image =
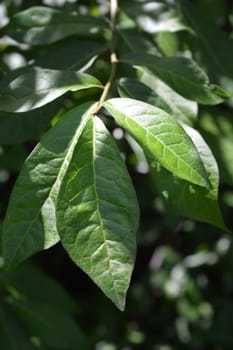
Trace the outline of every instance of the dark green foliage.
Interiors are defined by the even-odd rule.
[[[231,350],[233,345],[231,318],[233,284],[231,243],[233,196],[233,142],[232,105],[233,79],[232,6],[230,1],[208,1],[175,0],[91,1],[64,2],[19,1],[3,1],[2,8],[8,17],[0,22],[1,77],[0,82],[0,186],[2,195],[0,203],[1,218],[0,273],[0,348],[4,350],[28,349],[55,350],[89,349],[104,350],[142,349],[147,350]],[[28,262],[20,263],[31,257],[36,264],[58,278],[77,298],[70,297],[60,284]],[[89,280],[87,275],[122,312],[127,304],[126,312],[121,315]]]

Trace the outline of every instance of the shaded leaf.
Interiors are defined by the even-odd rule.
[[[4,80],[9,78],[7,77],[0,82],[1,93],[0,94],[0,110],[8,112],[24,112],[41,107],[63,95],[68,91],[76,91],[95,87],[98,88],[102,88],[101,83],[95,78],[89,75],[82,73],[70,71],[64,71],[35,68],[29,68],[25,73],[17,77],[7,84]]]
[[[194,54],[198,53],[198,57],[202,59],[206,65],[206,69],[211,79],[222,86],[231,96],[230,102],[233,107],[233,67],[232,63],[233,51],[233,43],[224,32],[217,28],[215,22],[210,20],[206,11],[197,11],[196,6],[193,5],[191,1],[179,0],[184,18],[196,34],[193,38],[195,41]]]
[[[89,120],[77,144],[63,180],[57,200],[57,217],[58,229],[62,244],[76,264],[84,270],[116,305],[120,310],[124,309],[126,292],[128,288],[136,254],[136,231],[138,223],[138,209],[136,196],[124,163],[114,141],[101,120],[96,117]]]
[[[65,349],[75,350],[79,348],[85,350],[89,349],[86,339],[83,334],[70,315],[51,303],[43,302],[39,302],[35,300],[31,301],[29,300],[25,301],[21,300],[13,300],[11,305],[14,310],[23,321],[29,330],[38,337],[41,343],[54,349]]]
[[[176,177],[163,168],[156,162],[148,158],[151,167],[152,175],[154,179],[155,185],[164,196],[169,208],[178,214],[189,217],[193,219],[203,221],[216,226],[226,231],[228,231],[223,221],[220,209],[218,203],[218,195],[219,175],[217,163],[211,151],[206,143],[198,132],[192,128],[184,125],[185,130],[192,140],[196,147],[206,170],[212,187],[209,189],[194,185],[187,182]]]
[[[121,57],[120,61],[137,66],[143,66],[147,68],[163,81],[177,92],[188,99],[196,101],[203,104],[216,104],[221,102],[225,99],[229,97],[220,87],[210,84],[207,76],[203,70],[191,59],[183,57],[159,57],[154,55],[144,54],[129,54],[126,56]]]
[[[146,83],[143,83],[133,79],[122,78],[119,82],[119,89],[121,97],[128,97],[136,99],[141,100],[164,110],[170,114],[176,119],[189,124],[193,122],[196,118],[197,114],[197,103],[191,101],[184,98],[180,95],[170,88],[160,80],[143,70],[139,79]]]
[[[75,108],[67,113],[42,139],[32,152],[26,161],[22,169],[12,192],[8,209],[4,223],[3,232],[3,253],[5,261],[7,265],[14,265],[28,257],[39,250],[48,248],[55,244],[59,239],[57,234],[54,204],[56,200],[56,192],[59,188],[63,173],[68,164],[68,160],[72,153],[74,147],[83,128],[91,113],[91,104],[89,103]]]
[[[94,17],[87,15],[81,15],[76,12],[70,12],[41,6],[39,7],[32,7],[24,11],[18,13],[13,16],[9,24],[3,30],[4,34],[9,36],[17,41],[26,43],[32,45],[45,45],[53,43],[57,41],[73,35],[96,35],[101,34],[102,36],[107,27],[104,19]]]
[[[60,107],[64,99],[61,98],[48,104],[47,105],[35,110],[23,113],[18,113],[0,112],[0,144],[7,145],[19,143],[27,141],[36,140],[40,137],[45,130],[49,128],[51,119],[52,119]]]
[[[219,167],[221,180],[222,184],[233,185],[233,127],[232,112],[222,108],[215,109],[204,107],[200,111],[199,127],[208,144],[211,148],[217,160]]]
[[[36,348],[30,343],[29,334],[26,333],[22,326],[22,325],[12,312],[7,306],[0,302],[0,345],[1,349],[14,350],[18,350],[19,348],[27,350],[35,350]]]
[[[84,67],[88,61],[106,49],[106,44],[101,41],[87,40],[83,40],[75,38],[71,38],[58,43],[55,47],[49,47],[49,50],[36,58],[35,61],[35,65],[45,68],[54,69],[80,69]],[[57,59],[59,56],[59,60]]]
[[[17,268],[7,272],[1,269],[0,276],[0,283],[4,282],[3,283],[8,292],[12,295],[11,290],[16,291],[17,295],[17,299],[28,300],[35,300],[42,303],[45,302],[51,304],[55,308],[61,309],[66,312],[73,313],[77,308],[76,304],[72,298],[64,288],[57,281],[40,270],[27,262],[27,263],[20,264]]]
[[[162,110],[148,104],[136,100],[124,98],[114,98],[105,102],[104,106],[108,110],[121,126],[125,128],[138,142],[139,144],[153,156],[167,169],[179,177],[200,186],[209,187],[209,183],[207,175],[199,155],[193,143],[178,122],[168,114]]]
[[[152,42],[140,32],[134,29],[118,29],[117,32],[119,36],[119,40],[123,40],[131,51],[136,52],[143,52],[156,55],[161,56],[160,52],[156,47],[154,42]]]
[[[144,1],[136,2],[132,3],[132,1],[124,1],[121,6],[128,16],[134,20],[142,30],[152,34],[162,31],[169,31],[173,32],[183,30],[187,30],[188,26],[184,22],[180,14],[176,3],[169,3],[158,1]]]

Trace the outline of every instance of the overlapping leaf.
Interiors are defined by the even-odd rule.
[[[199,155],[194,145],[189,137],[180,125],[175,119],[165,112],[155,107],[137,100],[114,98],[105,102],[106,109],[112,114],[119,124],[123,127],[137,140],[140,145],[152,155],[167,169],[179,177],[200,186],[209,187],[208,177],[205,170]]]
[[[125,302],[125,295],[128,288],[135,258],[136,248],[136,232],[138,221],[138,209],[136,196],[124,163],[114,141],[101,120],[96,117],[89,120],[78,142],[60,188],[57,201],[57,219],[58,231],[63,245],[74,262],[84,270],[116,305],[123,311]]]
[[[89,349],[87,342],[87,340],[75,323],[70,314],[66,312],[52,303],[41,302],[28,300],[14,300],[12,303],[12,308],[24,322],[31,333],[36,335],[44,346],[54,349],[61,349],[65,350],[68,349],[72,350],[81,349],[85,350]]]
[[[195,33],[196,35],[191,39],[195,41],[194,51],[194,55],[196,54],[204,61],[208,73],[211,78],[222,86],[231,96],[230,102],[233,107],[233,67],[232,63],[233,51],[233,43],[223,31],[216,27],[215,22],[210,20],[207,12],[198,10],[198,11],[191,1],[180,0],[181,9],[185,20]]]
[[[10,309],[8,306],[0,302],[0,345],[1,349],[16,350],[20,347],[21,349],[30,350],[36,350],[36,348],[30,341],[29,334],[24,330],[20,321],[16,318],[14,313]]]
[[[173,32],[181,30],[188,29],[188,26],[184,22],[175,3],[167,3],[159,1],[144,1],[136,2],[132,3],[132,1],[122,1],[122,7],[129,17],[136,21],[136,22],[142,30],[152,34],[162,31],[169,31]]]
[[[121,57],[120,61],[133,65],[143,66],[147,68],[163,81],[177,92],[188,99],[196,101],[203,104],[217,104],[221,102],[226,98],[229,97],[221,88],[215,85],[211,85],[207,76],[203,70],[191,59],[183,57],[159,57],[154,55],[144,54],[130,54],[125,56]]]
[[[192,140],[196,147],[207,172],[211,186],[209,189],[191,184],[174,176],[159,165],[157,161],[152,161],[150,156],[148,159],[151,167],[152,175],[154,179],[155,185],[164,196],[167,203],[170,209],[180,215],[187,216],[193,219],[203,221],[228,231],[223,221],[220,209],[218,203],[218,196],[219,174],[217,164],[215,159],[206,143],[198,132],[192,128],[184,125],[185,130]]]
[[[48,104],[47,105],[35,110],[22,113],[18,113],[0,112],[0,144],[5,145],[15,144],[27,141],[35,140],[39,139],[42,133],[49,127],[51,119],[52,119],[58,110],[62,103],[62,98],[59,99]]]
[[[76,108],[69,112],[43,137],[41,141],[36,147],[26,161],[17,180],[12,193],[4,224],[3,233],[3,254],[7,265],[14,265],[38,251],[49,247],[56,243],[59,239],[57,234],[54,207],[54,203],[56,200],[56,192],[59,188],[62,175],[68,164],[68,160],[71,155],[75,145],[83,128],[91,113],[91,104],[89,103]]]
[[[106,49],[106,43],[101,41],[87,40],[83,40],[75,38],[70,38],[58,43],[55,47],[51,47],[44,53],[39,56],[35,60],[35,65],[40,67],[52,69],[82,69],[86,65],[89,60],[94,59],[100,53]]]
[[[103,19],[94,17],[87,15],[81,15],[75,12],[70,12],[41,6],[39,7],[32,7],[22,12],[17,13],[12,17],[11,21],[4,29],[4,34],[9,36],[17,41],[26,43],[32,45],[43,45],[50,44],[73,35],[103,35],[103,32],[108,29],[105,22]]]
[[[176,119],[185,123],[190,124],[196,119],[197,115],[197,103],[184,98],[160,80],[143,70],[140,75],[140,81],[133,79],[122,78],[118,84],[121,97],[128,97],[136,99],[141,100],[164,110],[170,114]]]
[[[26,72],[9,82],[9,78],[6,76],[0,83],[0,110],[8,112],[24,112],[41,107],[63,95],[68,91],[74,91],[83,90],[91,88],[101,88],[102,86],[100,82],[95,78],[89,75],[82,73],[70,71],[64,71],[35,68],[29,68]]]

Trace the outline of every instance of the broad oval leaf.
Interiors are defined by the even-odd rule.
[[[120,61],[137,66],[143,66],[147,68],[159,78],[180,94],[185,97],[203,104],[217,104],[223,101],[230,96],[218,86],[210,84],[208,77],[204,71],[199,66],[196,62],[189,58],[181,57],[159,57],[155,55],[147,54],[129,54],[120,58]]]
[[[226,231],[230,231],[225,226],[218,203],[218,195],[219,175],[217,163],[210,149],[200,134],[194,129],[184,125],[185,130],[192,140],[196,147],[202,160],[209,177],[210,182],[212,187],[208,189],[188,183],[188,182],[174,176],[163,168],[149,157],[148,158],[155,184],[159,191],[163,194],[168,205],[171,210],[180,215],[186,216],[196,220],[203,221],[216,226]]]
[[[80,15],[73,11],[71,12],[41,6],[39,7],[32,7],[24,11],[15,14],[8,25],[3,30],[4,34],[9,36],[14,39],[14,40],[32,45],[47,45],[73,35],[102,35],[107,29],[106,23],[104,19],[93,17],[89,15]]]
[[[32,152],[26,161],[15,184],[11,197],[3,227],[3,255],[7,266],[15,265],[40,250],[48,248],[55,244],[59,239],[57,232],[54,206],[56,201],[56,193],[59,188],[63,173],[69,162],[68,160],[81,132],[91,114],[92,104],[88,103],[80,106],[70,111],[51,129],[46,134]]]
[[[137,100],[122,98],[114,98],[105,102],[104,106],[120,125],[126,129],[138,142],[142,147],[148,151],[167,169],[179,177],[185,179],[190,182],[200,186],[209,187],[208,177],[205,170],[199,155],[194,145],[189,137],[180,125],[172,116],[162,110],[150,105]]]
[[[0,83],[1,90],[0,95],[0,110],[8,112],[26,112],[41,107],[63,95],[69,91],[74,91],[83,90],[91,88],[102,88],[101,83],[95,78],[87,74],[72,71],[43,69],[37,67],[33,68],[29,68],[22,74],[10,81],[7,75]]]
[[[120,310],[124,309],[126,292],[128,288],[136,254],[136,231],[138,223],[138,207],[136,195],[124,163],[115,142],[99,118],[95,117],[89,120],[78,142],[60,188],[57,201],[57,227],[63,245],[74,262],[87,273]]]

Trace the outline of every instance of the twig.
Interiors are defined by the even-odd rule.
[[[104,102],[105,102],[106,98],[114,80],[115,75],[116,71],[116,66],[118,62],[118,59],[115,50],[115,36],[116,22],[116,18],[118,10],[118,0],[110,0],[110,12],[111,26],[111,30],[110,49],[110,57],[111,69],[108,81],[107,82],[104,87],[102,94],[98,102],[96,109],[95,109],[93,114],[97,114],[102,107]]]

